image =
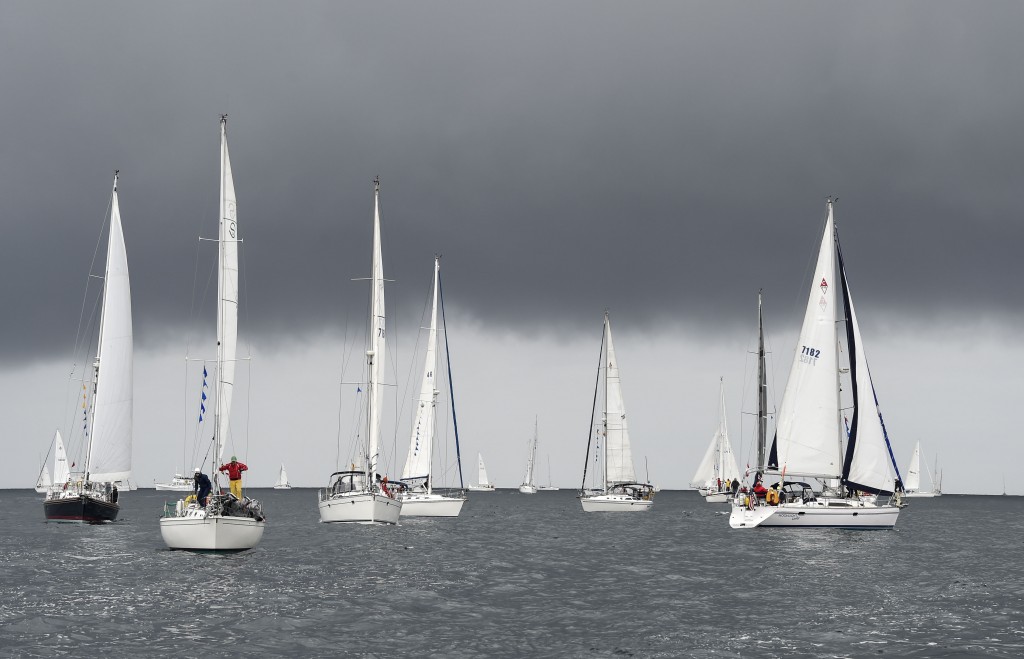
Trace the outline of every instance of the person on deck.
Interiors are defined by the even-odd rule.
[[[753,491],[756,496],[761,499],[765,498],[767,490],[759,478],[755,483]]]
[[[207,502],[207,498],[212,489],[212,484],[208,476],[202,473],[199,468],[195,468],[194,473],[194,490],[199,505],[205,507]]]
[[[238,462],[236,456],[232,456],[231,462],[223,465],[219,469],[219,471],[228,473],[230,484],[230,491],[237,499],[242,500],[242,473],[249,468],[244,463]]]

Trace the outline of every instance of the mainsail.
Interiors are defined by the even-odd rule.
[[[402,475],[402,480],[406,482],[429,478],[430,473],[436,401],[438,393],[435,380],[436,362],[438,279],[439,261],[435,257],[431,315],[426,348],[426,353],[423,377],[420,391],[416,404],[415,416],[407,459]]]
[[[606,432],[605,443],[606,468],[605,481],[607,486],[619,483],[628,483],[635,482],[635,475],[619,371],[612,341],[609,316],[605,313],[606,375],[606,401],[604,419]]]
[[[239,289],[237,208],[226,134],[226,115],[221,120],[221,168],[220,203],[218,302],[217,328],[218,334],[218,366],[215,414],[216,424],[217,455],[219,460],[223,458],[225,445],[229,439],[230,419],[236,364]]]

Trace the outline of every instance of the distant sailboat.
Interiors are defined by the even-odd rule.
[[[605,312],[597,382],[591,418],[591,428],[580,496],[584,512],[644,511],[652,509],[654,492],[651,483],[637,483],[633,462],[618,365],[613,346],[609,315]],[[603,449],[603,461],[599,463],[602,468],[599,473],[600,487],[590,489],[586,487],[587,468],[589,464],[594,429],[598,440],[594,456]],[[594,425],[599,391],[604,384],[604,413],[599,427]]]
[[[458,516],[466,499],[465,492],[460,489],[453,492],[441,493],[435,490],[432,477],[433,452],[436,436],[436,403],[439,392],[436,388],[438,319],[437,315],[440,287],[439,258],[435,257],[434,265],[431,315],[421,389],[418,398],[408,454],[402,476],[403,487],[399,497],[402,501],[401,516],[454,517]],[[456,460],[458,461],[458,438],[456,425]],[[459,475],[461,487],[461,463],[459,463]],[[449,380],[451,371],[449,362]]]
[[[553,486],[552,481],[551,475],[550,460],[550,456],[548,456],[548,485],[544,486],[538,486],[538,491],[558,491],[560,488]]]
[[[734,499],[730,519],[731,528],[778,527],[893,528],[901,509],[897,494],[884,504],[876,504],[876,497],[896,493],[899,474],[884,426],[868,366],[833,217],[833,203],[830,199],[804,318],[790,374],[778,415],[776,434],[765,465],[763,445],[759,446],[758,476],[765,472],[777,475],[781,485],[760,495],[742,493]],[[844,405],[840,396],[840,378],[849,375],[848,391],[853,400]],[[845,349],[840,348],[839,326],[845,325]],[[813,489],[807,481],[825,482],[825,488]],[[845,428],[844,410],[850,410],[849,431]],[[847,355],[848,364],[840,364],[840,354]]]
[[[214,397],[214,430],[210,468],[213,490],[204,506],[190,497],[178,500],[175,506],[166,505],[160,523],[161,536],[169,549],[208,551],[243,551],[253,548],[260,542],[267,522],[260,503],[245,496],[240,500],[230,493],[222,494],[218,479],[217,463],[223,459],[224,448],[229,436],[235,374],[238,326],[239,276],[238,245],[240,241],[235,192],[226,136],[226,114],[220,120],[220,210],[218,248],[217,351]]]
[[[921,490],[921,458],[920,441],[917,441],[909,464],[904,484],[905,491],[902,496],[912,498],[931,498],[937,496],[941,496],[941,490],[938,489],[939,485],[934,475],[930,474],[933,487],[932,491]]]
[[[286,471],[283,462],[281,465],[278,479],[274,486],[274,489],[279,489],[283,490],[288,489],[292,489],[292,485],[289,483]]]
[[[731,483],[739,479],[741,474],[737,466],[728,435],[725,410],[724,377],[720,382],[719,425],[691,482],[691,487],[696,487],[707,503],[723,503],[728,501],[731,493]]]
[[[127,488],[131,473],[133,394],[133,339],[129,274],[117,194],[117,175],[115,171],[111,208],[97,353],[93,363],[91,383],[83,383],[83,428],[88,440],[84,472],[72,479],[66,474],[56,472],[44,502],[46,520],[101,522],[114,521],[119,513],[118,486]],[[59,434],[56,439],[58,462],[64,453]],[[61,469],[58,463],[55,472]]]
[[[535,418],[535,431],[533,436],[528,445],[528,459],[526,472],[524,476],[524,481],[519,487],[520,493],[528,494],[532,494],[536,493],[538,489],[534,481],[535,461],[538,437],[537,428],[537,421]]]
[[[485,464],[481,454],[478,453],[478,483],[474,485],[469,485],[468,488],[471,491],[488,492],[492,492],[495,490],[495,486],[489,480],[487,473]]]
[[[194,479],[186,476],[177,472],[168,482],[154,484],[155,490],[160,491],[192,492],[194,489]]]
[[[379,179],[374,179],[374,194],[373,240],[371,262],[371,292],[368,345],[366,352],[368,380],[366,386],[367,390],[365,443],[360,449],[362,468],[335,472],[330,475],[327,488],[319,491],[318,511],[322,522],[333,522],[397,524],[402,508],[402,502],[388,489],[387,480],[378,470],[380,443],[382,405],[380,399],[381,380],[386,353],[384,281],[382,259],[379,193],[380,189]]]

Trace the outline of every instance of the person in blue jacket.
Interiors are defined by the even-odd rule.
[[[199,468],[195,468],[194,475],[194,487],[199,505],[205,507],[207,502],[207,498],[212,489],[212,484],[208,476],[202,473]]]

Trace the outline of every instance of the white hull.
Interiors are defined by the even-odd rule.
[[[653,501],[633,498],[624,495],[612,494],[601,494],[582,498],[581,503],[584,512],[608,512],[647,511],[653,507]]]
[[[902,498],[932,498],[939,495],[933,492],[907,491],[902,494]]]
[[[820,528],[848,528],[875,529],[894,528],[900,509],[894,506],[886,505],[879,506],[865,501],[854,501],[818,500],[806,503],[800,501],[773,506],[759,505],[752,510],[742,505],[733,505],[729,523],[732,528],[777,527]]]
[[[154,486],[157,491],[194,492],[194,486],[190,483],[186,485],[167,484],[163,483],[158,483]]]
[[[208,551],[239,551],[251,549],[261,541],[266,522],[249,517],[232,517],[206,514],[205,510],[195,509],[180,517],[165,517],[160,520],[160,529],[163,540],[170,549]]]
[[[284,484],[286,485],[275,485],[273,489],[280,490],[288,490],[293,489],[291,485]]]
[[[495,491],[495,486],[491,485],[471,485],[466,488],[470,491],[481,492],[491,492]]]
[[[704,499],[707,503],[727,503],[730,499],[730,493],[726,492],[710,492],[706,494],[701,493]]]
[[[388,524],[397,524],[403,505],[401,501],[382,494],[369,493],[365,491],[339,494],[320,501],[318,505],[321,522],[330,523],[358,523],[371,524],[375,523]]]
[[[437,494],[428,494],[427,493],[403,495],[400,517],[457,517],[466,499],[447,497]]]
[[[532,485],[524,485],[519,486],[519,492],[525,494],[535,494],[537,491],[537,487]]]
[[[538,486],[536,491],[556,491],[560,490],[560,488],[552,486]]]

